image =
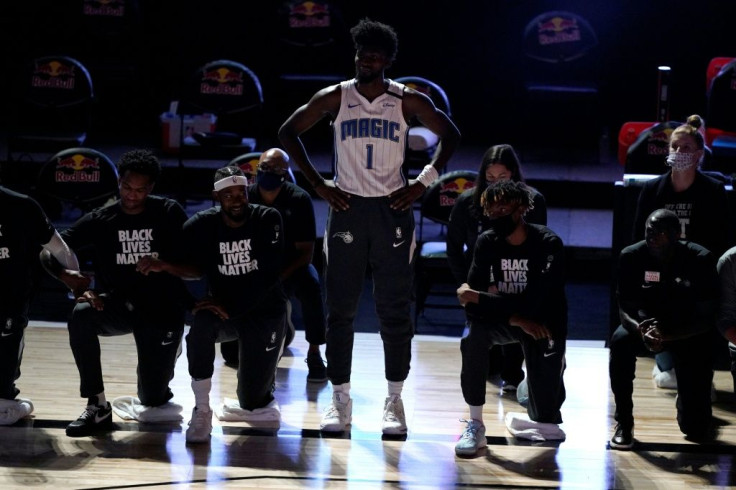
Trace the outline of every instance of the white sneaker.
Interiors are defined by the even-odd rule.
[[[347,394],[340,392],[334,392],[332,402],[324,411],[320,425],[320,430],[327,432],[340,432],[345,430],[347,425],[351,424],[352,408],[352,400]]]
[[[392,435],[402,435],[407,433],[407,429],[403,402],[399,395],[392,395],[386,398],[384,406],[382,428],[383,434]]]
[[[478,421],[473,419],[469,420],[461,419],[461,422],[467,423],[466,427],[455,446],[455,451],[456,455],[465,456],[472,456],[477,453],[479,449],[485,448],[487,444],[486,435],[486,428]]]
[[[186,442],[191,443],[203,443],[210,440],[212,428],[212,410],[200,410],[195,407],[192,412],[192,417],[186,432]]]
[[[677,380],[674,369],[675,368],[662,372],[655,363],[655,365],[652,373],[653,375],[655,386],[659,388],[666,389],[677,389]]]
[[[4,399],[0,399],[0,425],[11,425],[32,413],[34,408],[32,402],[27,399],[16,399],[12,400]]]

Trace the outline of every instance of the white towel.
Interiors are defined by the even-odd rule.
[[[113,400],[112,404],[112,408],[116,415],[124,420],[134,420],[147,423],[180,422],[184,419],[181,414],[183,406],[170,402],[164,404],[156,407],[142,405],[140,401],[137,397],[129,396],[122,396]]]
[[[238,401],[233,399],[225,398],[224,403],[215,409],[215,414],[220,421],[234,421],[257,422],[280,422],[280,408],[278,403],[274,398],[267,406],[251,410],[242,409]]]
[[[558,440],[565,440],[566,436],[565,432],[556,424],[531,421],[527,414],[510,412],[505,415],[505,423],[509,432],[517,438],[535,441]]]

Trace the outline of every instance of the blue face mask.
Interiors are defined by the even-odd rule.
[[[256,176],[256,181],[259,187],[260,187],[267,191],[271,191],[275,190],[281,186],[286,179],[286,174],[281,175],[274,173],[269,172],[265,172],[258,170]]]

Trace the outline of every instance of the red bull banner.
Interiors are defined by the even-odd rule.
[[[458,177],[458,178],[445,182],[441,185],[439,193],[439,203],[441,207],[449,207],[454,206],[457,197],[465,191],[474,187],[475,185],[475,181],[462,177]]]
[[[125,0],[84,0],[83,5],[83,15],[90,16],[119,17],[123,17],[125,14]]]
[[[670,136],[673,131],[673,128],[667,128],[661,131],[652,132],[647,141],[647,155],[667,155],[669,152],[669,144]]]
[[[288,20],[290,28],[325,28],[330,26],[331,20],[330,16],[329,5],[325,3],[306,1],[291,4],[289,9]]]
[[[100,167],[98,158],[91,158],[83,154],[73,154],[71,155],[65,155],[57,159],[54,175],[54,181],[58,183],[66,183],[71,182],[75,183],[86,182],[92,182],[96,183],[100,181]]]
[[[201,94],[212,95],[234,95],[239,96],[243,94],[243,73],[231,69],[226,67],[220,67],[204,72],[202,75],[200,90]]]
[[[49,88],[69,90],[73,90],[75,86],[75,66],[57,60],[52,60],[47,62],[37,63],[35,64],[31,79],[31,86],[38,88]]]
[[[540,45],[544,45],[575,42],[581,41],[581,34],[578,26],[577,19],[558,16],[556,16],[546,20],[541,21],[537,24],[538,40]]]

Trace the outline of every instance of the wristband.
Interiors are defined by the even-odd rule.
[[[419,182],[427,188],[436,180],[440,177],[436,169],[433,165],[426,165],[416,179]]]

